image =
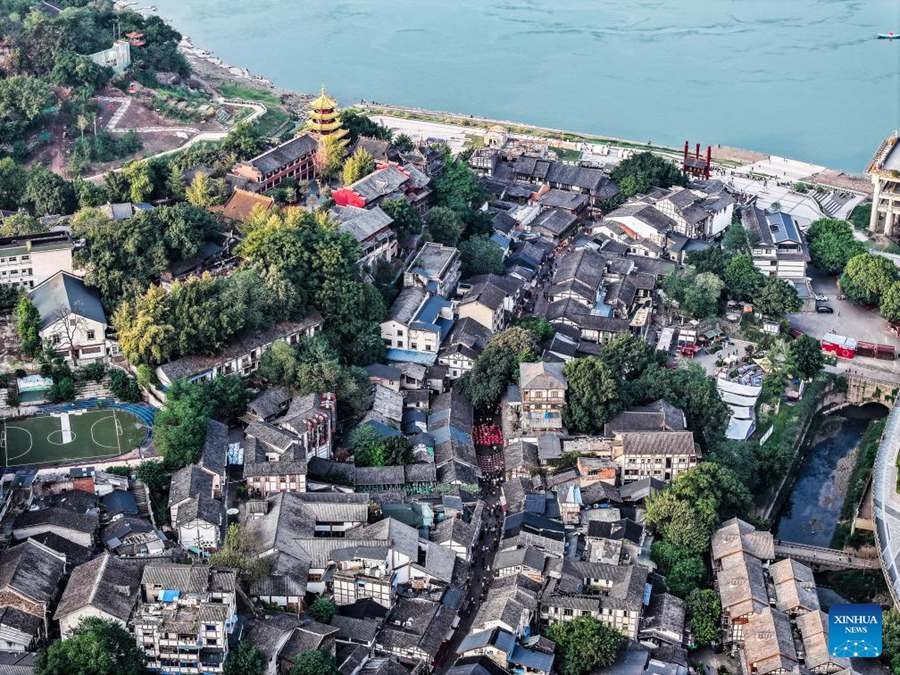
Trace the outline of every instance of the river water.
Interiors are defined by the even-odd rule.
[[[887,412],[881,406],[872,405],[861,408],[847,408],[841,416],[828,416],[823,421],[821,427],[827,429],[836,424],[837,429],[811,447],[798,470],[796,481],[779,517],[775,538],[800,543],[828,547],[840,518],[847,482],[853,469],[852,452],[858,445],[869,423],[873,420],[884,416]]]
[[[680,145],[686,140],[748,148],[860,173],[885,134],[900,126],[900,41],[875,40],[877,32],[900,31],[900,4],[895,0],[479,0],[337,0],[328,3],[305,0],[152,0],[159,11],[198,46],[211,50],[231,65],[243,66],[285,88],[311,92],[323,84],[344,103],[365,99],[521,121],[558,128]]]

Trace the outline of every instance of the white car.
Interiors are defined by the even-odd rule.
[[[827,302],[830,298],[826,295],[818,294],[815,295],[815,300],[818,302]]]

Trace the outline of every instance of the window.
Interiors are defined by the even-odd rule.
[[[87,333],[87,340],[91,340],[95,339],[95,331],[93,330],[88,330]]]

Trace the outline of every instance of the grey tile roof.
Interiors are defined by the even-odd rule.
[[[656,455],[661,456],[678,455],[695,456],[699,454],[693,438],[693,433],[689,431],[679,432],[631,432],[621,434],[624,455]]]
[[[367,620],[336,614],[330,622],[332,626],[338,629],[336,637],[339,640],[352,641],[359,641],[369,643],[375,639],[379,626],[375,621]]]
[[[170,481],[169,502],[170,506],[176,506],[188,499],[202,495],[212,497],[213,483],[212,476],[194,464],[183,467],[173,474]]]
[[[301,619],[295,615],[284,613],[270,613],[249,623],[245,638],[259,650],[268,662],[274,659],[295,628],[300,625]]]
[[[268,387],[248,404],[248,410],[257,416],[262,419],[267,419],[277,414],[283,406],[286,406],[291,399],[291,395],[287,388],[280,386]]]
[[[302,134],[283,143],[251,159],[247,162],[264,174],[272,172],[305,156],[315,152],[317,145],[316,139],[311,134]]]
[[[50,603],[55,598],[58,586],[64,574],[65,561],[42,545],[29,540],[5,550],[0,558],[0,591],[12,592],[38,603]]]
[[[322,319],[318,314],[314,314],[299,322],[281,322],[267,329],[255,331],[247,331],[235,337],[219,354],[212,356],[189,355],[159,366],[160,371],[171,381],[192,376],[219,365],[226,361],[242,356],[250,352],[294,333],[301,333],[313,326],[321,325]]]
[[[428,294],[424,288],[417,286],[402,289],[390,307],[387,318],[388,319],[405,325],[410,323],[414,318],[418,309],[427,298]]]
[[[14,522],[14,531],[42,527],[62,528],[81,533],[88,533],[92,534],[97,530],[99,523],[98,515],[91,513],[77,513],[62,507],[52,507],[33,511],[26,511],[17,516]]]
[[[62,318],[72,313],[87,319],[106,325],[106,317],[97,293],[87,287],[79,277],[61,270],[31,289],[28,293],[40,316],[40,328],[43,329]]]
[[[360,196],[368,203],[391,194],[399,190],[410,178],[405,172],[395,165],[390,165],[382,169],[377,169],[349,186],[351,190]]]
[[[207,431],[199,462],[200,466],[224,478],[227,464],[228,426],[211,418],[207,423]]]
[[[329,213],[339,224],[339,232],[351,235],[357,242],[362,243],[392,225],[393,219],[378,206],[369,209],[350,206],[335,206]]]
[[[108,553],[104,553],[96,558],[75,568],[72,572],[53,617],[58,621],[77,611],[89,606],[107,613],[126,623],[138,599],[142,569],[145,562],[120,558]]]
[[[33,639],[39,638],[43,631],[43,620],[39,617],[12,606],[2,606],[0,609],[0,626],[7,627],[23,633],[29,636]],[[0,666],[0,673],[2,673],[2,666]]]
[[[255,421],[248,425],[245,431],[246,436],[256,439],[265,445],[270,447],[280,452],[284,452],[290,449],[294,445],[298,443],[299,439],[291,433],[272,424],[265,422]]]

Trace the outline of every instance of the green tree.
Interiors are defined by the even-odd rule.
[[[67,638],[52,642],[38,653],[34,666],[35,675],[120,675],[124,673],[139,675],[146,673],[144,654],[128,631],[117,622],[91,617],[82,620],[75,629]]]
[[[236,375],[222,375],[203,383],[203,394],[207,399],[212,416],[217,420],[228,423],[232,422],[245,412],[248,404],[251,399],[251,395],[243,379]]]
[[[241,123],[232,128],[227,135],[222,144],[222,150],[226,153],[232,154],[238,161],[250,159],[258,154],[263,150],[265,146],[256,127],[245,123]]]
[[[766,278],[755,266],[749,255],[745,254],[732,256],[727,263],[722,277],[727,294],[730,299],[748,302],[752,302],[761,288],[765,284]]]
[[[791,358],[799,374],[806,379],[810,379],[820,372],[824,364],[824,360],[821,348],[817,340],[806,335],[802,335],[791,343],[790,348],[790,352]]]
[[[30,128],[40,119],[44,112],[57,103],[57,97],[48,83],[39,78],[22,75],[8,75],[0,79],[0,142],[13,143],[21,139]]]
[[[703,447],[709,450],[717,446],[724,436],[730,414],[728,408],[720,399],[714,379],[708,376],[699,364],[692,364],[686,368],[670,369],[652,363],[637,379],[626,385],[628,390],[628,400],[641,404],[664,399],[682,409],[685,414],[688,428],[694,432],[697,439]]]
[[[799,311],[802,305],[795,287],[790,283],[776,277],[769,277],[758,291],[755,298],[754,309],[766,317],[781,318],[786,314]]]
[[[153,440],[156,448],[164,458],[168,466],[174,469],[180,468],[196,461],[203,446],[210,414],[209,401],[203,394],[203,388],[198,384],[177,380],[168,390],[165,404],[156,416],[154,423]]]
[[[520,327],[512,327],[493,336],[484,350],[477,358],[471,371],[465,374],[456,384],[476,409],[483,410],[493,409],[500,400],[508,385],[518,377],[520,363],[537,359],[538,347],[534,337],[530,332]]]
[[[401,133],[392,139],[392,146],[398,151],[403,153],[412,151],[415,146],[411,138],[406,134]]]
[[[880,313],[887,321],[892,322],[900,321],[900,281],[895,281],[885,290],[882,296],[880,306]]]
[[[471,170],[464,160],[451,154],[448,147],[444,146],[441,150],[442,154],[443,170],[433,182],[434,192],[434,202],[437,207],[448,207],[462,216],[481,205],[487,199],[487,194],[479,179]]]
[[[893,675],[900,675],[900,610],[893,608],[884,613],[883,620],[883,640],[882,661],[890,668]]]
[[[5,237],[12,236],[25,235],[46,232],[48,228],[41,224],[39,220],[29,214],[23,212],[19,212],[5,218],[0,226],[0,235]]]
[[[208,208],[212,203],[212,195],[208,176],[203,171],[198,171],[195,175],[193,180],[185,191],[185,198],[189,204],[202,208]]]
[[[16,307],[16,329],[20,342],[20,350],[26,357],[33,358],[41,351],[42,345],[39,333],[40,323],[40,316],[38,310],[27,295],[21,295]]]
[[[714,589],[697,589],[691,592],[686,599],[687,610],[690,617],[690,627],[695,643],[699,647],[708,646],[719,639],[719,628],[721,616],[721,606],[718,594]]]
[[[865,246],[860,242],[854,239],[851,226],[847,221],[827,218],[815,221],[811,224],[807,232],[811,261],[816,267],[827,274],[838,275],[842,273],[849,260],[853,257],[865,252]]]
[[[29,205],[33,214],[40,216],[52,214],[70,214],[75,210],[77,202],[75,193],[70,183],[56,174],[41,166],[37,166],[30,171],[26,179],[22,199],[25,204]]]
[[[161,287],[153,286],[142,296],[129,299],[122,303],[114,314],[112,323],[116,328],[120,347],[130,362],[156,365],[169,361],[175,352],[175,341],[176,329],[171,320],[172,311],[169,293]]]
[[[393,219],[393,226],[397,233],[398,238],[402,240],[408,237],[421,233],[422,229],[422,221],[421,216],[417,210],[405,199],[401,198],[395,199],[386,199],[379,205],[385,213]]]
[[[552,325],[545,318],[534,316],[524,316],[516,321],[515,325],[528,331],[533,337],[537,344],[541,344],[554,336],[555,330]]]
[[[136,380],[124,371],[118,368],[113,368],[109,374],[109,387],[111,392],[119,401],[128,402],[137,402],[141,400],[141,393]]]
[[[350,109],[341,110],[340,116],[342,126],[348,131],[351,142],[355,142],[361,136],[390,141],[392,138],[392,131],[387,127],[372,120],[366,115],[358,111]]]
[[[681,549],[694,554],[701,554],[707,550],[712,534],[718,523],[715,513],[694,508],[691,504],[678,498],[672,490],[666,490],[650,497],[647,504],[646,524],[660,534],[664,540]]]
[[[463,276],[470,276],[493,273],[500,274],[504,273],[503,252],[500,246],[485,236],[474,236],[460,243],[459,247]]]
[[[600,622],[592,616],[581,616],[571,621],[552,623],[548,630],[548,635],[556,644],[562,658],[561,675],[579,675],[612,666],[625,642],[625,637],[618,631]]]
[[[221,548],[210,556],[210,565],[233,568],[238,570],[240,575],[250,581],[258,580],[269,573],[271,568],[270,561],[259,556],[259,552],[252,549],[247,542],[247,539],[238,523],[231,523],[228,528],[225,539]]]
[[[425,218],[426,229],[432,240],[450,246],[456,246],[463,232],[464,225],[455,211],[447,207],[436,206],[429,210]]]
[[[638,378],[653,362],[664,366],[664,361],[656,350],[647,341],[627,333],[623,333],[615,336],[603,345],[599,357],[608,367],[610,371],[622,380],[632,380]]]
[[[844,294],[854,303],[869,305],[878,304],[882,297],[897,279],[897,269],[893,262],[885,257],[868,253],[864,253],[855,256],[848,261],[843,273],[840,278],[840,287]]]
[[[0,158],[0,209],[7,210],[17,210],[23,203],[23,196],[27,173],[23,167],[10,157]]]
[[[380,324],[386,313],[386,309],[383,297],[375,286],[346,277],[342,279],[327,279],[316,296],[316,305],[321,308],[327,332],[332,344],[337,348],[344,362],[359,365],[364,365],[381,361],[384,354],[384,343],[380,331]]]
[[[333,600],[322,596],[318,596],[309,607],[308,612],[315,620],[321,623],[329,623],[336,612],[336,606]]]
[[[144,202],[153,193],[154,187],[153,177],[149,162],[139,161],[135,161],[127,164],[122,168],[122,173],[128,182],[129,188],[128,194],[130,201],[137,203]]]
[[[364,467],[378,467],[388,465],[387,457],[385,448],[380,437],[373,427],[363,424],[354,429],[349,438],[349,445],[353,452],[355,466]]]
[[[728,260],[722,248],[714,245],[701,250],[692,251],[688,253],[686,262],[695,269],[698,273],[702,273],[706,272],[714,274],[722,279]]]
[[[621,398],[616,374],[598,357],[588,357],[568,361],[564,367],[564,373],[568,383],[564,413],[565,427],[582,433],[591,434],[600,434],[606,422],[622,410]]]
[[[320,650],[306,650],[298,654],[293,660],[293,664],[288,675],[338,675],[338,670],[334,658],[327,652]]]
[[[670,591],[678,597],[685,598],[704,583],[706,576],[706,565],[704,559],[694,551],[685,549],[666,541],[655,541],[652,547],[651,553],[653,561],[657,564],[658,570],[666,579],[666,583]]]
[[[296,350],[286,342],[279,341],[274,343],[270,349],[265,352],[260,359],[257,375],[269,383],[291,386],[295,380],[299,362]]]
[[[721,279],[714,274],[706,272],[697,274],[695,270],[689,268],[681,272],[674,272],[664,281],[664,290],[668,295],[679,303],[679,308],[685,315],[697,319],[702,319],[716,315],[724,284]]]
[[[350,185],[360,179],[372,173],[375,169],[375,162],[373,156],[363,148],[359,148],[349,157],[345,161],[343,165],[342,176],[344,185]]]
[[[223,665],[223,675],[264,675],[266,668],[266,661],[264,655],[250,642],[245,640],[238,643],[236,647],[230,650]]]
[[[171,476],[162,462],[154,460],[145,460],[138,465],[135,471],[136,478],[146,484],[149,490],[154,493],[158,493],[165,489],[169,486]]]
[[[740,222],[732,222],[726,229],[722,239],[722,248],[726,251],[732,253],[745,253],[749,248],[749,242],[747,230]]]
[[[317,176],[326,181],[335,176],[341,169],[345,152],[346,140],[339,138],[333,134],[320,138],[314,159],[314,163]]]
[[[618,184],[624,196],[629,197],[638,192],[644,192],[650,187],[658,187],[667,188],[673,185],[686,185],[686,180],[676,165],[671,161],[649,152],[641,152],[635,154],[619,163],[611,174],[611,178]],[[632,179],[625,182],[625,188],[621,187],[626,178]]]

